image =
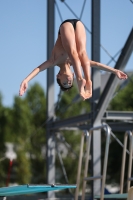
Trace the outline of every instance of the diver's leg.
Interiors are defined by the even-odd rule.
[[[76,77],[79,90],[81,96],[85,99],[86,97],[85,98],[85,93],[84,89],[86,82],[84,78],[83,80],[81,68],[81,64],[78,53],[77,52],[77,48],[75,38],[75,32],[73,27],[71,23],[67,22],[63,24],[60,28],[60,35],[62,43],[62,44],[70,59],[72,63],[73,67]]]
[[[75,34],[76,38],[76,44],[79,57],[79,59],[80,59],[84,74],[86,82],[86,86],[85,88],[87,96],[89,99],[92,95],[92,84],[90,76],[90,61],[87,54],[86,49],[86,34],[84,26],[79,20],[76,25],[76,30]]]

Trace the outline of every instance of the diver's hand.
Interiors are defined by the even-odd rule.
[[[81,80],[77,80],[78,87],[81,98],[84,100],[86,99],[85,89],[83,88],[85,88],[86,80],[84,79],[79,79]]]
[[[115,73],[119,79],[127,79],[128,77],[125,73],[119,70],[116,70]]]
[[[23,80],[20,86],[19,95],[20,96],[22,96],[26,91],[28,87],[28,83],[27,80]]]

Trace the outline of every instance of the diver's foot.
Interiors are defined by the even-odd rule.
[[[80,79],[82,80],[78,80],[78,86],[80,95],[83,100],[87,99],[86,98],[85,89],[84,89],[86,84],[86,80],[84,79]]]
[[[85,89],[86,99],[93,97],[92,96],[92,81],[90,80],[88,81],[86,81]]]

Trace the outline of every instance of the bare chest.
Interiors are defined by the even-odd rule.
[[[60,64],[65,63],[69,61],[69,58],[67,53],[63,47],[62,44],[60,37],[59,37],[56,42],[54,47],[53,52],[54,60],[56,61],[57,65]]]

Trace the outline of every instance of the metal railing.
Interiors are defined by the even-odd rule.
[[[129,152],[128,150],[129,155],[128,170],[127,185],[127,193],[129,190],[131,181],[133,180],[133,177],[131,177],[132,164],[133,148],[133,132],[129,131],[126,131],[124,137],[124,145],[123,149],[122,162],[121,172],[120,185],[120,192],[122,195],[123,191],[124,180],[125,170],[126,155],[127,151],[127,140],[129,137]]]
[[[83,150],[85,136],[87,141],[86,143],[88,143],[89,136],[89,132],[86,130],[84,131],[83,132],[81,136],[80,151],[79,157],[78,168],[77,175],[77,179],[76,183],[77,187],[75,191],[75,200],[78,200],[78,196],[80,183],[80,179],[81,173],[82,164]],[[86,153],[87,159],[88,161],[89,153],[88,155],[88,150],[87,149],[89,145],[88,145],[86,149]]]
[[[84,132],[81,137],[80,153],[79,158],[78,168],[77,179],[77,187],[75,193],[75,200],[78,200],[79,186],[80,182],[80,178],[82,163],[83,147],[84,143],[84,139],[85,135],[87,137],[86,154],[85,166],[84,173],[84,179],[82,191],[82,200],[84,200],[85,196],[86,181],[88,181],[98,179],[102,179],[101,196],[101,200],[103,200],[104,194],[105,183],[106,179],[107,165],[109,149],[109,145],[110,139],[111,131],[110,127],[106,124],[107,125],[103,125],[96,127],[92,128],[88,131],[84,131]],[[87,177],[88,168],[89,162],[90,149],[91,143],[91,135],[92,135],[94,130],[100,130],[98,129],[103,129],[105,131],[106,135],[106,143],[104,156],[103,171],[103,175],[96,176],[92,177]]]

